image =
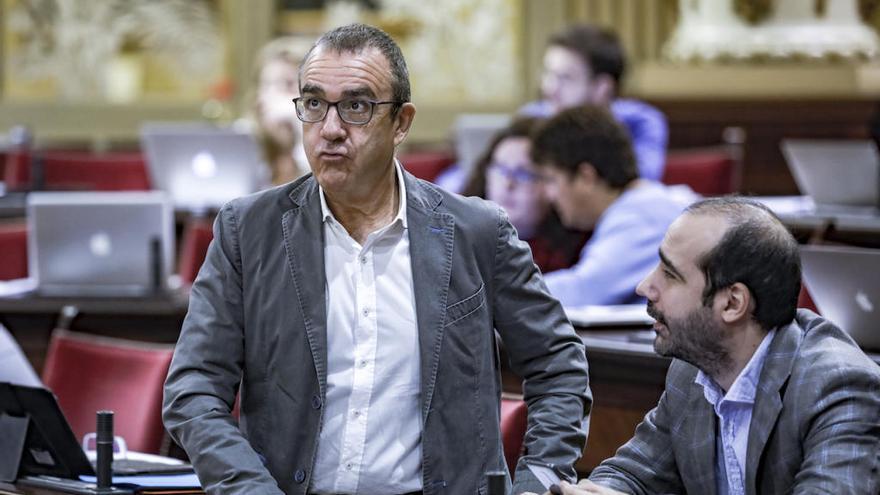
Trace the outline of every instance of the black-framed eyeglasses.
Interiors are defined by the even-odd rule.
[[[346,123],[356,125],[365,125],[371,120],[376,105],[392,104],[399,105],[398,101],[376,101],[364,98],[348,98],[332,102],[313,96],[306,96],[293,99],[297,116],[301,121],[309,123],[320,122],[326,117],[330,107],[335,106],[340,119]]]

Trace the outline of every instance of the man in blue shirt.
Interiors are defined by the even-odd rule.
[[[545,189],[566,228],[594,231],[582,250],[578,262],[572,267],[545,274],[545,282],[553,295],[566,306],[633,303],[643,300],[634,292],[638,282],[647,275],[658,260],[657,249],[667,227],[696,196],[684,186],[668,187],[654,181],[639,178],[629,137],[626,131],[607,109],[597,106],[585,106],[564,110],[543,124],[533,136],[532,159],[540,168],[546,180]]]
[[[564,109],[586,104],[608,107],[615,118],[624,125],[630,136],[635,154],[640,177],[659,181],[663,174],[668,136],[668,127],[664,115],[656,108],[638,100],[617,98],[626,66],[625,54],[619,39],[613,31],[587,24],[576,24],[550,38],[543,60],[544,67],[541,82],[542,100],[530,103],[520,109],[519,114],[537,117],[549,117]]]
[[[543,99],[525,105],[517,112],[523,116],[548,118],[565,109],[586,104],[607,107],[616,120],[624,126],[630,137],[635,155],[639,177],[657,181],[661,180],[665,165],[668,130],[666,118],[660,110],[642,101],[617,97],[626,67],[626,56],[617,35],[612,31],[588,24],[577,24],[551,37],[544,55],[541,88]],[[445,170],[434,182],[452,192],[460,192],[464,186],[467,171],[458,165],[453,165]]]

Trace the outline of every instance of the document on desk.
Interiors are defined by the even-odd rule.
[[[655,320],[649,316],[646,309],[646,304],[627,304],[625,305],[591,305],[575,307],[564,307],[565,312],[572,324],[577,327],[609,327],[620,326],[624,327],[641,326],[651,326]]]
[[[113,475],[112,480],[113,486],[125,486],[134,487],[138,492],[142,488],[158,488],[179,490],[182,489],[195,489],[200,490],[201,486],[196,473],[190,473],[186,474],[162,475],[141,475],[121,476]],[[96,476],[83,476],[79,476],[82,481],[93,483],[96,482]]]

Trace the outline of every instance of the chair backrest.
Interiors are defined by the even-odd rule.
[[[666,184],[686,184],[699,194],[709,196],[722,195],[737,192],[739,188],[740,177],[738,161],[728,150],[722,147],[716,148],[705,148],[689,150],[670,150],[667,154],[665,167],[662,182]]]
[[[184,228],[182,239],[178,272],[183,283],[190,284],[194,281],[205,259],[208,247],[213,239],[212,222],[207,219],[194,219],[187,222]]]
[[[399,157],[402,166],[409,172],[418,178],[429,181],[434,181],[441,172],[453,163],[454,159],[451,153],[446,151],[423,151],[401,154]]]
[[[515,471],[517,463],[523,449],[523,442],[527,424],[527,405],[522,399],[516,398],[502,397],[501,402],[501,417],[500,424],[504,455],[511,476]]]
[[[41,167],[42,181],[41,188],[47,190],[84,190],[107,191],[142,191],[151,189],[144,157],[140,152],[117,152],[98,154],[82,151],[46,151],[34,157],[34,161],[39,163]]]
[[[53,331],[42,376],[44,384],[57,395],[60,406],[77,437],[81,439],[87,433],[95,431],[95,413],[99,410],[111,410],[115,412],[114,419],[115,434],[123,437],[131,450],[150,453],[159,453],[165,433],[161,418],[161,407],[164,381],[173,353],[173,345],[147,343],[78,333],[60,329]]]
[[[7,280],[27,277],[28,271],[27,244],[27,228],[25,223],[12,223],[10,224],[0,224],[0,257],[0,280]]]
[[[809,292],[805,283],[801,283],[801,288],[798,299],[797,306],[799,308],[805,308],[810,310],[818,314],[820,314],[818,309],[810,293]]]
[[[12,191],[26,190],[30,188],[31,173],[31,155],[29,150],[24,150],[18,149],[5,152],[4,165],[2,179],[5,183],[6,189]]]

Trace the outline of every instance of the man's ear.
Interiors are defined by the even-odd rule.
[[[595,186],[599,179],[598,173],[593,165],[588,162],[581,162],[576,170],[574,179],[582,181],[583,184],[591,187]]]
[[[401,105],[395,117],[395,128],[394,145],[397,146],[401,144],[405,139],[411,127],[416,111],[415,104],[408,102]]]
[[[594,76],[591,82],[592,88],[591,102],[598,105],[606,105],[611,103],[616,96],[617,90],[615,81],[609,74],[601,74],[600,75]]]
[[[731,324],[750,319],[753,308],[751,294],[749,290],[743,283],[737,282],[727,288],[723,291],[719,291],[719,295],[723,298],[721,306],[721,318],[726,323]]]

